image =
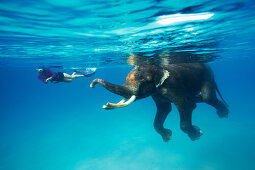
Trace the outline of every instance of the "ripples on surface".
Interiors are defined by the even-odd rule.
[[[160,63],[187,62],[208,62],[231,55],[236,50],[255,51],[253,46],[251,45],[254,40],[255,13],[253,0],[240,1],[234,0],[224,2],[220,1],[188,1],[176,0],[166,1],[162,0],[132,1],[108,1],[56,0],[35,1],[26,0],[22,1],[0,1],[0,67],[17,66],[34,67],[40,65],[52,66],[53,65],[61,65],[67,68],[74,67],[82,67],[86,66],[101,67],[117,65],[130,64],[134,61],[141,63],[146,62],[152,62],[156,61]],[[136,54],[129,57],[130,52]]]

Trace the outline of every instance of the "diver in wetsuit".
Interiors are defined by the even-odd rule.
[[[55,72],[47,68],[37,68],[39,69],[35,69],[40,73],[38,73],[38,77],[42,82],[46,84],[50,81],[53,83],[64,82],[72,82],[73,79],[80,77],[90,77],[94,75],[95,74],[95,70],[94,70],[91,72],[83,72],[86,74],[83,74],[79,75],[75,73],[78,71],[74,71],[72,75],[66,74],[68,73],[59,72]]]

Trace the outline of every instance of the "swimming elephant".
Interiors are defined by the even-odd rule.
[[[171,110],[171,103],[175,103],[180,115],[180,128],[193,140],[199,139],[202,134],[200,128],[192,124],[192,112],[196,107],[196,103],[204,102],[214,107],[217,111],[218,117],[227,117],[229,112],[228,106],[222,97],[215,82],[213,72],[207,64],[193,63],[185,63],[181,64],[170,64],[162,66],[158,65],[139,65],[134,67],[126,77],[126,81],[124,85],[114,85],[102,79],[94,79],[90,86],[93,89],[97,83],[101,85],[113,93],[117,94],[125,98],[116,104],[112,103],[108,103],[102,107],[105,109],[113,109],[127,106],[136,100],[151,96],[153,99],[157,107],[157,111],[154,123],[154,127],[156,130],[162,137],[165,142],[169,141],[171,139],[172,131],[168,129],[164,128],[163,124],[168,114]],[[216,91],[217,91],[222,100],[221,102],[216,96]]]

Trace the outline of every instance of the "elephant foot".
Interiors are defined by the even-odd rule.
[[[161,135],[163,139],[164,142],[167,142],[171,139],[172,135],[172,131],[168,129],[165,129],[163,133]]]
[[[189,130],[188,135],[192,141],[199,139],[200,137],[203,133],[200,129],[200,128],[196,126],[192,126]]]
[[[185,124],[181,124],[181,128],[184,132],[188,134],[188,135],[192,141],[199,139],[200,137],[203,133],[200,129],[199,127],[190,125],[188,126]]]
[[[218,117],[219,116],[221,118],[227,118],[229,113],[229,110],[227,108],[223,108],[225,109],[217,110]]]

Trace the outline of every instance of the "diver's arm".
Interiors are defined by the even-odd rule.
[[[50,77],[46,79],[45,82],[48,83],[48,81],[52,80],[53,77]]]

